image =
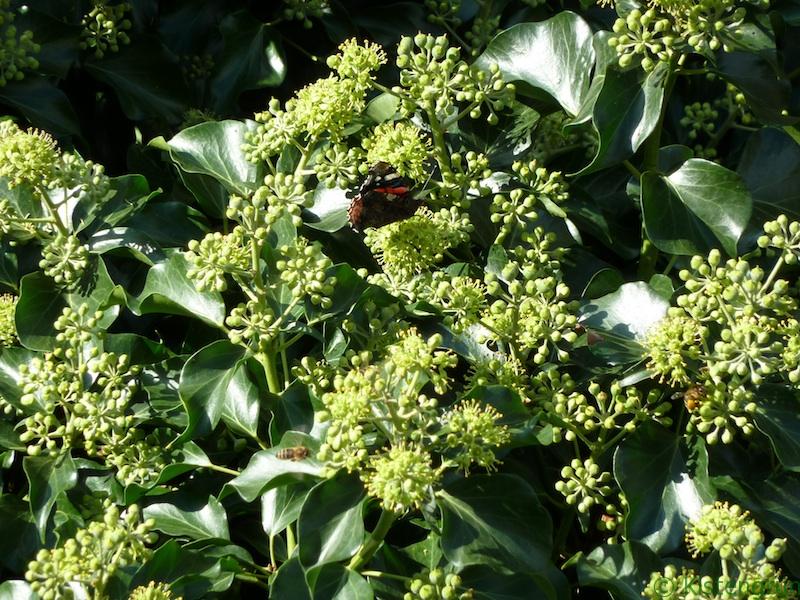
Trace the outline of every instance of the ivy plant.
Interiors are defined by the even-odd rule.
[[[593,597],[673,599],[796,598],[800,568],[800,287],[800,150],[796,6],[779,0],[582,1],[498,0],[207,2],[105,1],[21,4],[0,0],[0,102],[8,114],[0,122],[0,436],[0,598],[148,600],[259,597],[282,599],[507,599]],[[112,119],[107,133],[99,132],[98,114]]]

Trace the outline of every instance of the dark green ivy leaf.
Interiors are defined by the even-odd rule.
[[[695,438],[689,444],[681,436],[654,423],[649,423],[639,428],[618,446],[614,455],[614,475],[630,506],[628,517],[625,522],[625,534],[628,539],[640,541],[658,553],[670,553],[681,546],[686,522],[699,514],[701,507],[715,500],[715,492],[708,478],[708,458],[703,439]]]
[[[546,92],[559,102],[567,113],[574,115],[578,113],[589,88],[591,71],[595,60],[591,28],[580,16],[568,11],[564,11],[545,21],[534,23],[523,23],[515,25],[497,35],[475,63],[486,70],[493,64],[498,64],[505,81],[521,81]]]

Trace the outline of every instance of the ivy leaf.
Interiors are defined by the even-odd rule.
[[[77,117],[67,96],[56,86],[54,81],[48,78],[34,75],[28,75],[21,81],[10,82],[0,88],[0,102],[19,110],[22,115],[35,126],[47,131],[56,136],[61,137],[73,135],[78,137],[81,132]]]
[[[714,484],[719,490],[732,497],[737,503],[750,512],[757,524],[774,537],[783,537],[787,539],[787,550],[781,559],[796,578],[800,576],[800,504],[796,501],[800,494],[800,476],[796,473],[786,472],[774,478],[749,481],[744,478],[734,478],[727,476],[714,477]]]
[[[321,482],[310,491],[301,510],[298,522],[298,555],[300,562],[305,568],[348,559],[354,555],[364,541],[364,526],[362,516],[362,509],[365,498],[363,487],[357,475],[342,475]]]
[[[319,444],[307,435],[295,432],[290,432],[282,439],[280,444],[272,448],[255,453],[241,474],[228,483],[226,487],[230,486],[247,502],[252,502],[266,491],[292,481],[305,480],[322,475],[322,464],[318,462],[314,456]],[[299,461],[288,460],[276,458],[281,449],[301,445],[309,448],[311,456]]]
[[[752,247],[759,236],[763,234],[762,226],[765,221],[774,219],[781,213],[785,214],[792,220],[800,219],[800,145],[788,134],[778,129],[770,128],[762,128],[749,137],[741,156],[737,171],[751,195],[753,204],[750,225],[738,247]]]
[[[641,360],[643,353],[642,347],[639,342],[653,326],[665,316],[670,302],[644,282],[631,282],[622,285],[614,292],[588,302],[582,306],[580,322],[584,327],[600,332],[600,340],[590,346],[592,352],[604,358],[611,364],[619,364]]]
[[[535,491],[522,479],[513,475],[498,474],[494,475],[478,475],[449,484],[437,496],[443,517],[442,548],[447,559],[459,568],[471,565],[484,565],[501,570],[535,575],[548,569],[550,562],[552,525],[548,514],[540,504]]]
[[[522,81],[549,94],[561,104],[565,111],[572,115],[577,114],[589,89],[591,72],[595,59],[591,28],[581,17],[569,11],[564,11],[545,21],[534,23],[520,23],[497,35],[475,63],[486,70],[493,64],[498,64],[505,81]]]
[[[800,471],[800,414],[797,409],[797,405],[799,397],[797,391],[786,386],[772,385],[761,385],[757,391],[757,409],[754,417],[754,421],[757,428],[768,437],[777,456],[784,468],[795,471]]]
[[[640,541],[659,554],[672,552],[681,546],[686,521],[699,515],[702,505],[713,502],[715,494],[708,477],[708,456],[702,439],[696,437],[690,445],[684,442],[682,437],[651,422],[639,428],[619,445],[614,454],[614,475],[630,506],[629,515],[625,522],[626,535],[627,539]]]
[[[374,598],[373,589],[364,577],[340,564],[325,564],[307,571],[306,578],[314,600],[370,600]]]
[[[604,589],[610,592],[616,600],[642,600],[642,591],[649,581],[651,573],[661,571],[663,567],[662,561],[648,546],[636,541],[628,541],[621,544],[607,544],[597,547],[588,555],[579,554],[576,564],[579,585]]]
[[[168,535],[179,537],[186,537],[197,540],[212,539],[230,539],[225,509],[215,497],[209,496],[205,502],[200,498],[190,500],[183,498],[174,502],[167,502],[152,504],[146,507],[143,512],[144,519],[151,519],[155,521],[154,528]]]
[[[590,164],[577,174],[585,175],[616,164],[634,154],[654,130],[659,120],[664,94],[663,81],[666,74],[660,63],[643,81],[639,81],[639,74],[637,69],[626,71],[608,70],[605,75],[603,86],[593,107],[592,119],[599,138],[597,153]]]
[[[304,222],[307,226],[320,231],[331,232],[337,231],[347,225],[348,221],[347,211],[352,200],[346,196],[346,191],[338,188],[328,188],[320,183],[314,193],[313,204],[310,208],[304,209],[303,216]]]
[[[157,264],[148,271],[144,287],[137,297],[129,297],[129,306],[135,314],[168,313],[196,317],[215,327],[222,327],[225,315],[225,308],[220,293],[213,291],[198,292],[191,280],[185,275],[190,265],[184,253],[173,252],[166,261]]]
[[[18,347],[0,348],[0,396],[12,406],[19,410],[25,409],[19,402],[22,392],[18,385],[20,377],[19,371],[21,365],[26,364],[35,356],[34,352],[25,348]]]
[[[181,121],[184,112],[188,107],[189,93],[176,60],[161,43],[159,39],[153,36],[137,35],[131,45],[121,47],[119,52],[109,54],[101,59],[92,58],[86,61],[85,68],[93,77],[114,89],[123,111],[131,119],[137,121],[149,118],[155,118],[165,120],[170,123],[177,123]],[[157,68],[146,68],[145,65],[157,65]]]
[[[286,76],[286,65],[278,42],[279,34],[271,27],[263,23],[248,12],[242,10],[227,15],[221,22],[219,28],[223,38],[224,47],[218,59],[210,83],[211,105],[216,113],[226,114],[238,112],[237,100],[242,91],[279,85]]]
[[[307,497],[312,485],[306,482],[299,482],[281,485],[268,490],[262,494],[261,499],[262,528],[268,536],[273,536],[283,531],[290,524],[297,520],[303,504]]]
[[[305,581],[305,572],[296,554],[280,566],[273,579],[270,586],[270,596],[276,598],[284,598],[288,600],[312,600],[311,593],[308,588]]]
[[[245,360],[245,351],[242,347],[233,345],[228,340],[218,340],[198,351],[187,360],[181,372],[179,387],[180,398],[184,405],[189,418],[189,423],[186,430],[182,435],[184,439],[190,436],[201,437],[211,432],[222,418],[230,425],[255,437],[258,418],[258,390],[250,380]]]
[[[229,193],[247,196],[261,183],[261,168],[246,160],[241,148],[246,132],[255,130],[256,123],[248,120],[244,122],[228,120],[219,122],[206,122],[184,129],[167,142],[170,157],[177,166],[186,173],[197,173],[207,175],[219,182]]]
[[[642,178],[641,200],[644,223],[648,236],[659,249],[672,254],[690,255],[704,253],[720,244],[730,256],[736,255],[737,244],[749,221],[752,209],[752,199],[742,179],[734,172],[712,162],[701,159],[690,159],[666,178],[647,171]]]
[[[471,565],[459,572],[462,579],[462,587],[475,590],[475,598],[482,600],[520,600],[534,598],[549,598],[561,600],[569,600],[570,596],[568,584],[564,575],[554,566],[549,573],[551,581],[558,580],[556,586],[550,585],[543,579],[538,580],[529,575],[521,573],[506,574],[495,571],[484,565]]]
[[[0,584],[0,600],[34,600],[39,597],[33,592],[28,581],[20,580],[8,580]]]
[[[76,467],[71,455],[59,456],[61,457],[26,456],[23,460],[23,466],[29,485],[29,504],[41,541],[44,542],[50,514],[60,495],[76,486],[78,480]]]

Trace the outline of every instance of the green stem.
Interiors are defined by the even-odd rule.
[[[783,253],[774,266],[766,280],[759,291],[760,295],[767,291],[774,281],[778,274],[784,263],[784,256]]]
[[[401,576],[389,573],[378,571],[374,571],[366,570],[359,573],[365,577],[371,577],[393,579],[399,581],[407,581],[410,579],[407,577]]]
[[[656,272],[656,265],[659,255],[659,250],[646,236],[643,231],[644,237],[641,248],[639,265],[638,270],[638,275],[641,280],[648,281]]]
[[[625,168],[635,177],[641,180],[642,174],[631,162],[627,160],[623,160],[622,163]]]
[[[53,220],[55,226],[59,232],[64,236],[69,236],[68,232],[65,226],[62,222],[58,214],[56,207],[45,190],[38,186],[34,186],[35,191],[39,194],[46,205],[47,206]]]
[[[663,271],[662,274],[666,275],[671,271],[678,259],[678,255],[672,255],[669,260],[667,265]]]
[[[236,579],[255,585],[269,591],[269,585],[257,577],[253,575],[244,573],[238,573],[234,575]]]
[[[428,116],[433,140],[436,157],[441,171],[443,175],[450,172],[450,156],[444,138],[444,129],[433,112],[427,112]]]
[[[205,465],[205,467],[216,471],[234,476],[238,476],[241,475],[241,472],[237,470],[228,468],[220,465],[212,464]]]
[[[286,538],[287,556],[291,557],[293,553],[296,546],[296,539],[291,524],[286,527]]]
[[[275,535],[273,534],[269,536],[269,553],[270,565],[273,571],[277,568],[275,557]]]
[[[364,565],[371,559],[382,543],[389,530],[399,515],[391,511],[385,510],[381,514],[378,523],[370,536],[364,543],[359,551],[349,563],[348,568],[353,570],[357,570]]]
[[[282,390],[279,379],[275,363],[275,357],[265,352],[260,352],[255,355],[256,359],[264,368],[267,380],[269,391],[274,394],[280,394]]]

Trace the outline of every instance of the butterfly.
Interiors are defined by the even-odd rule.
[[[355,231],[359,232],[366,228],[372,227],[376,228],[411,217],[422,204],[421,200],[415,198],[411,192],[413,182],[399,175],[395,169],[389,163],[381,161],[370,168],[367,177],[354,195],[348,209],[348,219],[351,226]]]

